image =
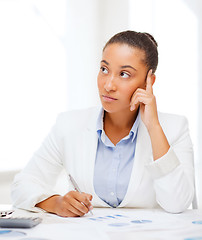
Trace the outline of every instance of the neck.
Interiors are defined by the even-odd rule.
[[[138,109],[133,111],[128,110],[124,112],[123,111],[114,113],[110,113],[105,111],[104,114],[104,126],[109,125],[113,126],[113,128],[122,129],[131,129],[137,117],[138,111]]]

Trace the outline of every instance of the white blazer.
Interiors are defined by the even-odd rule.
[[[93,184],[94,170],[98,139],[96,128],[96,123],[100,108],[89,108],[91,109],[69,111],[59,115],[55,124],[48,136],[22,172],[15,177],[12,187],[12,200],[15,207],[21,208],[34,211],[38,211],[35,204],[57,193],[53,189],[57,178],[61,170],[65,168],[66,172],[71,174],[75,179],[82,191],[93,195],[92,205],[99,207],[111,207],[96,195]],[[181,212],[188,208],[193,199],[194,193],[194,178],[193,155],[193,149],[189,133],[187,120],[181,116],[162,113],[158,113],[160,122],[166,136],[171,147],[165,155],[155,161],[153,159],[151,143],[149,135],[144,123],[140,121],[137,138],[136,148],[133,167],[127,192],[119,207],[148,208],[162,208],[169,212],[176,213]]]

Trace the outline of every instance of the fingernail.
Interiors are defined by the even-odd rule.
[[[136,108],[135,107],[133,104],[130,108],[130,111],[132,111]]]

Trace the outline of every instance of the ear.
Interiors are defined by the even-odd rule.
[[[156,79],[156,75],[154,74],[151,75],[152,81],[152,87],[153,85],[154,84]]]

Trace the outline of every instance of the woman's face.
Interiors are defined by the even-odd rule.
[[[145,55],[143,51],[137,48],[133,48],[125,44],[114,43],[107,46],[103,52],[102,59],[100,65],[100,70],[97,78],[99,93],[102,105],[105,111],[112,113],[124,111],[130,111],[130,104],[131,98],[133,94],[137,88],[145,88],[146,84],[146,78],[148,69],[144,62]]]

